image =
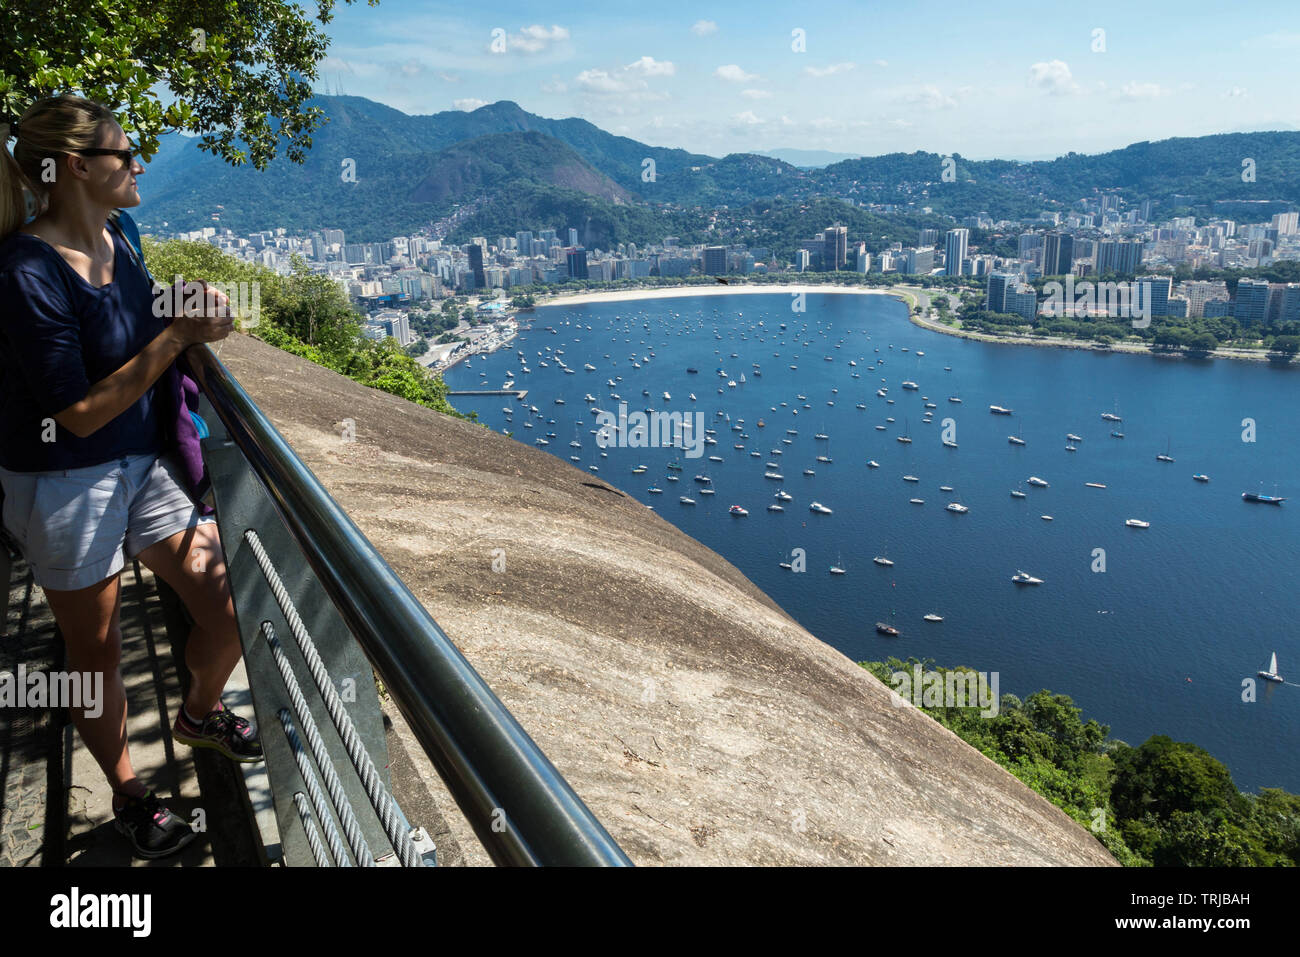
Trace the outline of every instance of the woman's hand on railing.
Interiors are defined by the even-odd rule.
[[[183,349],[195,344],[219,341],[228,336],[233,329],[233,314],[226,294],[202,282],[186,284],[179,279],[173,289],[171,302],[180,305],[171,325],[172,332],[179,340]]]

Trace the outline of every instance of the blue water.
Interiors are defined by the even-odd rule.
[[[540,411],[526,430],[527,410],[510,397],[459,397],[453,403],[528,444],[554,430],[547,451],[585,471],[596,463],[601,478],[657,509],[663,517],[728,559],[810,631],[854,660],[915,657],[1000,673],[1000,691],[1024,696],[1042,687],[1070,695],[1087,717],[1110,725],[1112,736],[1137,745],[1155,733],[1199,744],[1226,764],[1241,789],[1300,786],[1300,630],[1296,628],[1297,570],[1300,566],[1300,370],[1232,361],[1198,362],[970,342],[913,327],[901,302],[880,296],[810,295],[801,315],[785,295],[732,295],[542,308],[511,348],[448,371],[450,388],[500,387],[509,371]],[[615,412],[614,390],[635,410],[703,411],[723,464],[684,458],[680,482],[665,481],[673,449],[596,448],[587,392]],[[1266,666],[1274,650],[1288,685],[1259,684],[1257,702],[1242,702],[1242,681]],[[1282,507],[1243,503],[1244,490],[1294,496]],[[807,572],[797,574],[778,567],[796,547],[806,550]],[[1015,500],[1008,493],[1033,474],[1051,483]],[[718,493],[702,497],[692,477],[705,464]],[[782,514],[765,511],[779,486],[795,496]],[[733,449],[739,437],[715,411],[744,420],[745,450]],[[1009,580],[1019,568],[1045,580],[1039,587],[1019,587]],[[1099,414],[1117,408],[1123,419],[1119,440]],[[873,631],[876,620],[893,621],[901,637],[884,639]],[[958,449],[943,448],[939,431],[951,417]],[[784,483],[762,478],[768,461],[780,462]],[[731,389],[714,372],[718,367],[747,382]],[[923,424],[923,395],[936,404],[933,423]],[[830,516],[808,512],[814,498],[833,509]],[[1082,436],[1076,452],[1065,451],[1067,431]],[[576,374],[566,375],[551,357],[555,348]],[[1013,417],[990,415],[989,404],[1012,407]],[[951,500],[970,507],[964,516],[943,510]],[[744,519],[727,514],[733,502],[750,510]],[[1130,517],[1151,522],[1146,530],[1125,527]],[[870,560],[882,553],[896,563],[884,569]],[[884,378],[893,406],[875,395]],[[1246,418],[1254,421],[1254,441],[1243,440]],[[928,611],[945,616],[938,625],[921,620]],[[919,392],[900,389],[905,378],[918,382]],[[1019,429],[1027,446],[1006,441]],[[1174,464],[1155,461],[1168,447]],[[914,443],[895,441],[906,427]]]

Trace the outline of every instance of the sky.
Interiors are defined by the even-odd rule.
[[[962,2],[715,3],[632,0],[572,0],[540,14],[537,2],[432,6],[420,0],[381,0],[378,5],[337,6],[317,89],[367,97],[410,114],[428,114],[510,99],[532,113],[554,118],[577,117],[645,143],[714,155],[788,148],[868,155],[922,150],[971,158],[1044,159],[1070,152],[1096,153],[1145,140],[1256,130],[1300,130],[1300,0],[1254,0],[1244,3],[1092,0],[1088,3]]]

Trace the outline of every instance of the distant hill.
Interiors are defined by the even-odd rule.
[[[808,150],[789,148],[783,148],[774,150],[758,150],[753,152],[757,155],[771,157],[802,169],[819,168],[841,161],[860,158],[860,154],[834,152],[822,150]]]
[[[217,223],[240,232],[279,226],[300,230],[328,225],[345,225],[350,238],[375,241],[456,215],[456,222],[480,224],[484,234],[572,224],[581,215],[593,242],[610,239],[657,240],[670,229],[678,235],[705,233],[713,210],[776,202],[797,208],[817,200],[844,201],[830,212],[842,220],[860,204],[893,204],[919,215],[923,207],[958,217],[985,211],[996,218],[1031,216],[1045,208],[1064,209],[1082,197],[1110,189],[1130,200],[1153,198],[1162,214],[1188,207],[1208,216],[1262,199],[1300,205],[1300,132],[1240,133],[1142,143],[1096,155],[1071,154],[1049,161],[970,160],[952,155],[953,182],[944,182],[945,156],[921,152],[839,160],[817,169],[793,164],[837,155],[821,151],[777,150],[778,156],[744,153],[719,158],[645,144],[609,133],[582,119],[544,119],[506,100],[473,110],[412,116],[360,97],[319,96],[311,101],[329,116],[301,167],[279,158],[265,172],[231,167],[201,151],[193,138],[166,136],[142,183],[141,223],[147,228],[190,229]],[[1246,157],[1253,161],[1254,181],[1241,179]],[[343,182],[343,170],[355,163],[355,182]]]

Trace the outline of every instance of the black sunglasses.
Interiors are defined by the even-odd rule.
[[[129,169],[136,155],[132,150],[128,149],[88,148],[75,151],[75,155],[90,156],[116,156],[121,160],[123,169]]]

